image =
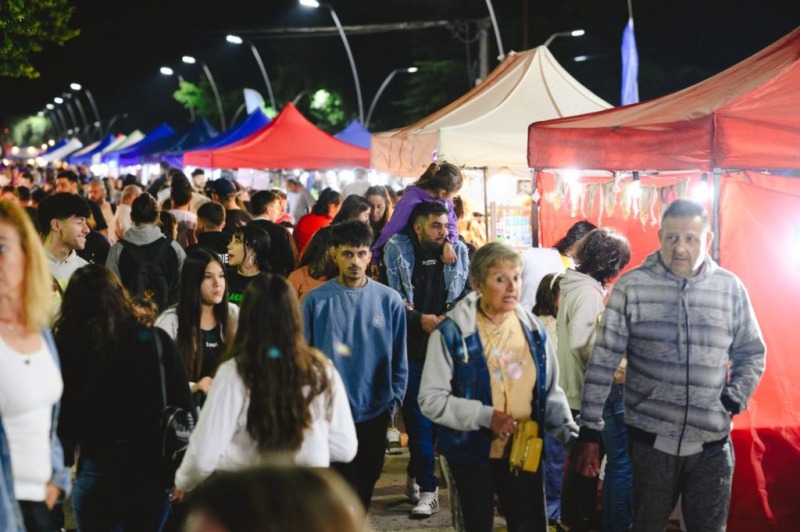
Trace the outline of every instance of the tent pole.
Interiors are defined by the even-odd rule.
[[[484,218],[485,232],[487,239],[490,238],[489,223],[489,216],[488,191],[488,187],[487,183],[488,179],[488,167],[482,167],[483,177],[484,208]]]
[[[539,239],[539,216],[538,203],[535,198],[537,189],[536,186],[538,181],[539,169],[532,169],[532,185],[533,190],[531,196],[531,221],[530,219],[532,235],[532,247],[539,247],[540,244]]]
[[[722,170],[714,167],[712,175],[712,189],[713,193],[712,206],[712,229],[714,236],[712,243],[712,258],[719,264],[720,244],[720,206],[721,184],[721,178]]]

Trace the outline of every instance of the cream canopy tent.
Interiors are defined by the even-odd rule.
[[[546,47],[542,46],[524,52],[512,53],[479,85],[446,107],[415,123],[400,129],[373,134],[371,149],[371,166],[377,170],[404,177],[419,176],[432,160],[434,152],[449,162],[466,167],[502,167],[527,168],[527,128],[531,122],[588,113],[607,109],[611,106],[584,87],[560,65]]]

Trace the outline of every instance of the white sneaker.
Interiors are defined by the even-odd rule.
[[[420,486],[416,482],[415,478],[407,476],[406,489],[405,493],[410,501],[415,505],[419,504],[420,498]]]
[[[438,498],[439,491],[437,487],[434,492],[421,492],[419,503],[411,510],[411,518],[426,518],[439,511],[440,509]]]

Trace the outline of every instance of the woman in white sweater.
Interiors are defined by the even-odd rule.
[[[219,367],[186,454],[175,478],[176,497],[181,497],[216,470],[235,470],[257,465],[267,453],[290,453],[297,465],[327,467],[331,461],[350,462],[356,454],[357,438],[347,396],[340,376],[329,360],[321,353],[309,347],[304,340],[298,303],[294,291],[282,276],[264,275],[253,282],[245,293],[237,333],[229,352],[229,359]]]

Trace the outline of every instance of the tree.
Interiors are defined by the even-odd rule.
[[[215,126],[219,126],[219,111],[210,84],[206,79],[202,79],[199,84],[183,81],[179,81],[179,89],[173,93],[173,98],[187,109],[193,108],[198,117],[203,117]],[[233,91],[220,94],[220,99],[228,121],[233,117],[242,98],[240,91]]]
[[[42,51],[44,42],[62,45],[79,34],[79,30],[69,28],[68,24],[75,8],[68,5],[67,0],[1,0],[0,5],[0,76],[37,78],[39,73],[30,61],[31,54]]]

